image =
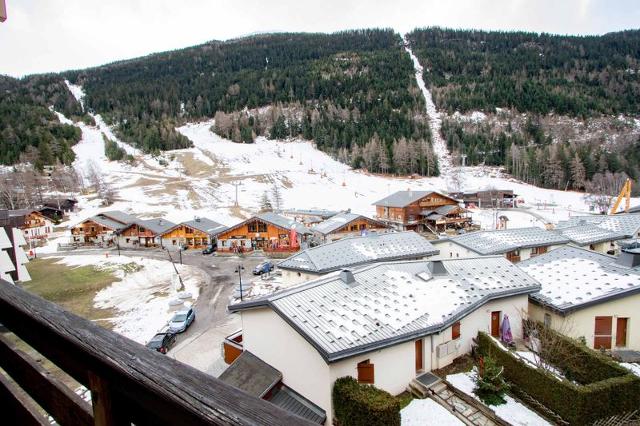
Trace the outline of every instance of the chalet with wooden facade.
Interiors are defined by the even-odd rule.
[[[205,218],[196,218],[190,221],[183,222],[170,228],[161,234],[161,240],[160,242],[163,247],[186,247],[190,249],[199,249],[215,243],[216,237],[228,227],[209,219]]]
[[[490,208],[512,208],[517,207],[516,199],[518,194],[514,194],[513,190],[501,189],[486,189],[484,190],[473,191],[450,193],[451,197],[461,200],[465,207]]]
[[[136,248],[139,247],[155,247],[162,246],[162,235],[177,225],[162,218],[156,219],[148,219],[146,220],[138,219],[133,223],[119,232],[118,241],[121,246]]]
[[[0,211],[0,225],[7,226],[12,226],[20,229],[27,243],[31,243],[40,240],[48,238],[53,231],[53,222],[47,217],[37,210],[29,209],[21,209],[17,210],[4,210]]]
[[[306,246],[307,240],[311,233],[303,224],[272,212],[258,214],[229,228],[218,235],[217,242],[218,252],[245,252],[255,250],[261,250],[275,252],[295,252]]]
[[[334,417],[331,394],[333,383],[340,377],[351,376],[395,395],[404,392],[410,383],[423,373],[449,365],[456,358],[471,351],[473,340],[480,330],[498,336],[502,321],[509,316],[513,338],[522,338],[521,312],[527,311],[529,295],[540,290],[540,284],[501,256],[435,261],[390,262],[378,263],[336,273],[261,298],[230,305],[228,310],[242,315],[242,347],[279,372],[283,383],[326,412],[326,424],[331,425]]]
[[[640,335],[636,328],[640,322],[640,249],[624,249],[618,258],[580,248],[567,246],[537,257],[521,262],[518,266],[542,285],[540,291],[530,296],[529,313],[530,318],[544,323],[554,329],[573,338],[584,338],[589,348],[611,350],[631,350],[640,351]]]
[[[434,191],[399,191],[374,203],[376,207],[376,219],[383,222],[399,230],[412,230],[420,232],[430,231],[436,233],[442,232],[449,228],[456,229],[465,228],[471,224],[472,220],[467,211],[461,207],[456,199]]]
[[[79,223],[71,228],[72,242],[80,244],[96,244],[111,245],[115,243],[118,233],[138,221],[136,217],[120,211],[106,211],[98,214]]]
[[[365,235],[371,232],[387,232],[392,228],[384,222],[372,219],[362,215],[347,212],[337,214],[326,220],[317,224],[311,228],[315,240],[322,242],[328,242],[337,240],[349,236]]]
[[[570,243],[570,239],[556,232],[534,227],[528,228],[518,228],[502,230],[471,232],[453,237],[435,240],[431,243],[441,252],[437,257],[443,259],[452,258],[463,258],[481,255],[502,255],[510,261],[515,263],[540,255],[557,248]]]

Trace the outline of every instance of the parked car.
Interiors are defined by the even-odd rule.
[[[157,333],[146,345],[147,348],[153,349],[161,353],[166,354],[171,347],[175,344],[176,339],[176,335],[173,333]]]
[[[208,255],[213,253],[217,251],[217,246],[212,244],[210,245],[208,245],[202,252],[203,255]]]
[[[274,267],[273,263],[269,261],[266,261],[259,264],[254,268],[253,273],[255,275],[261,275],[265,273],[271,272],[274,268]]]
[[[169,322],[169,331],[173,333],[180,333],[185,331],[191,324],[195,319],[196,312],[194,308],[190,308],[184,310],[178,311]]]

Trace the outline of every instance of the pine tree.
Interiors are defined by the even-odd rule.
[[[260,211],[263,212],[269,212],[273,211],[273,207],[266,191],[265,191],[262,196],[260,204]]]
[[[495,361],[490,356],[486,356],[481,359],[481,367],[476,377],[474,392],[483,402],[489,405],[500,405],[506,403],[504,396],[509,388],[503,377],[503,367],[497,365]]]
[[[582,189],[585,187],[586,177],[585,168],[577,152],[571,162],[571,173],[572,185],[574,189]]]

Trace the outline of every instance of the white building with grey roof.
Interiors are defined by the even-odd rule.
[[[242,337],[243,347],[282,373],[283,382],[327,412],[327,425],[332,423],[331,389],[335,380],[348,375],[397,395],[419,374],[446,366],[459,356],[470,351],[473,339],[480,330],[497,336],[503,318],[509,315],[513,336],[521,337],[521,313],[527,310],[529,294],[539,291],[540,285],[523,271],[499,255],[488,257],[434,261],[429,260],[379,263],[364,266],[354,270],[337,271],[319,279],[266,297],[229,306],[230,312],[240,312],[243,324]]]
[[[373,262],[397,260],[417,260],[436,255],[438,251],[427,239],[412,231],[381,234],[372,234],[360,237],[350,237],[304,250],[291,256],[278,264],[278,268],[282,270],[283,283],[288,286],[318,278],[323,275],[345,268],[350,268]]]
[[[565,334],[575,338],[584,338],[589,347],[597,349],[627,349],[640,350],[640,334],[637,330],[640,324],[640,250],[626,249],[617,257],[607,255],[575,247],[567,246],[529,260],[521,262],[518,266],[542,285],[540,292],[530,295],[529,315],[533,319],[542,322]]]
[[[573,216],[568,220],[559,222],[556,228],[564,228],[578,225],[591,224],[603,229],[605,229],[622,234],[627,238],[640,238],[640,214],[628,214],[604,215],[578,216]]]
[[[621,240],[625,239],[625,234],[589,223],[585,223],[572,226],[556,228],[554,231],[569,239],[571,244],[580,247],[601,253],[610,254],[615,254],[618,250],[617,242]]]
[[[550,231],[535,227],[500,230],[471,232],[453,237],[436,240],[432,241],[433,246],[440,250],[439,258],[443,259],[452,258],[462,258],[480,255],[501,255],[515,263],[547,252],[570,243],[570,239],[559,233]]]

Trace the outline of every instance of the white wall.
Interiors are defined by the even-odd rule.
[[[316,274],[305,272],[292,271],[282,269],[282,278],[283,284],[288,286],[308,281],[313,280],[317,278],[322,276],[322,274]]]
[[[612,316],[612,348],[615,348],[617,317],[628,318],[627,327],[627,349],[640,350],[640,293],[626,297],[601,303],[597,305],[576,311],[566,316],[562,316],[531,302],[529,308],[530,318],[544,323],[544,314],[548,313],[551,317],[551,327],[564,334],[574,338],[585,337],[588,347],[594,348],[595,316]]]
[[[331,387],[329,367],[317,351],[276,313],[268,307],[242,311],[243,339],[244,349],[249,351],[283,373],[283,382],[325,410],[328,418],[327,424],[331,424]]]
[[[437,250],[441,252],[437,255],[430,258],[434,260],[439,260],[461,258],[477,257],[479,254],[460,245],[450,240],[436,240],[431,242]]]

